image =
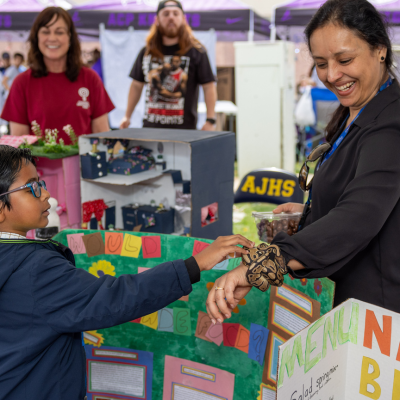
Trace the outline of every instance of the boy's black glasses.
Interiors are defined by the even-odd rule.
[[[307,158],[300,170],[299,177],[298,179],[300,188],[304,191],[309,191],[312,185],[312,180],[307,183],[308,176],[309,172],[309,168],[307,164],[309,162],[314,162],[318,160],[322,155],[328,151],[332,146],[328,143],[323,143],[312,150],[310,154]]]
[[[41,188],[42,188],[47,191],[47,188],[44,180],[38,182],[36,181],[32,182],[12,190],[5,193],[0,194],[0,197],[18,191],[29,188],[35,198],[40,198],[41,196]]]

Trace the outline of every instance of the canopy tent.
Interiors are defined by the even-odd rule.
[[[320,6],[326,1],[324,0],[296,0],[284,3],[275,7],[273,11],[271,26],[271,37],[274,38],[276,34],[296,41],[295,36],[299,34],[303,30],[300,28],[306,26]],[[369,0],[385,17],[388,23],[392,26],[400,26],[400,0]]]
[[[238,0],[181,0],[189,24],[193,30],[202,31],[213,29],[217,31],[218,40],[223,37],[234,40],[240,40],[239,32],[247,33],[244,39],[248,39],[247,32],[249,32],[250,39],[258,35],[264,39],[270,36],[270,22],[257,14],[247,5]],[[127,29],[130,25],[136,30],[148,30],[154,21],[158,0],[96,0],[78,7],[71,10],[74,22],[78,28],[98,29],[99,24],[103,23],[106,29]]]

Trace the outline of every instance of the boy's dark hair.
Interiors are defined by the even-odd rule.
[[[30,149],[20,149],[5,145],[0,145],[0,194],[3,193],[8,192],[10,187],[15,181],[22,167],[23,163],[28,164],[30,161],[35,167],[36,165],[35,159],[32,155]],[[6,207],[11,211],[11,203],[10,205],[9,195],[0,196],[0,210]]]
[[[13,58],[14,56],[14,60],[16,57],[20,57],[24,62],[24,55],[20,53],[14,53]]]

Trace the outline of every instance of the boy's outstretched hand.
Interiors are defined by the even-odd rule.
[[[200,271],[209,270],[219,263],[225,260],[227,256],[231,253],[236,253],[236,256],[239,256],[243,254],[248,254],[248,251],[238,246],[239,245],[245,246],[249,248],[254,247],[254,243],[250,241],[241,235],[237,234],[238,235],[225,236],[219,237],[211,244],[205,249],[196,255],[194,256],[200,269]]]

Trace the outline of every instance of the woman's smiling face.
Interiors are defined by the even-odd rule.
[[[380,57],[386,58],[387,49],[383,47],[372,49],[369,44],[358,36],[353,31],[336,24],[331,23],[314,31],[310,39],[310,45],[312,56],[315,62],[318,76],[328,89],[334,92],[343,106],[357,110],[362,108],[374,97],[387,74],[385,62]]]

